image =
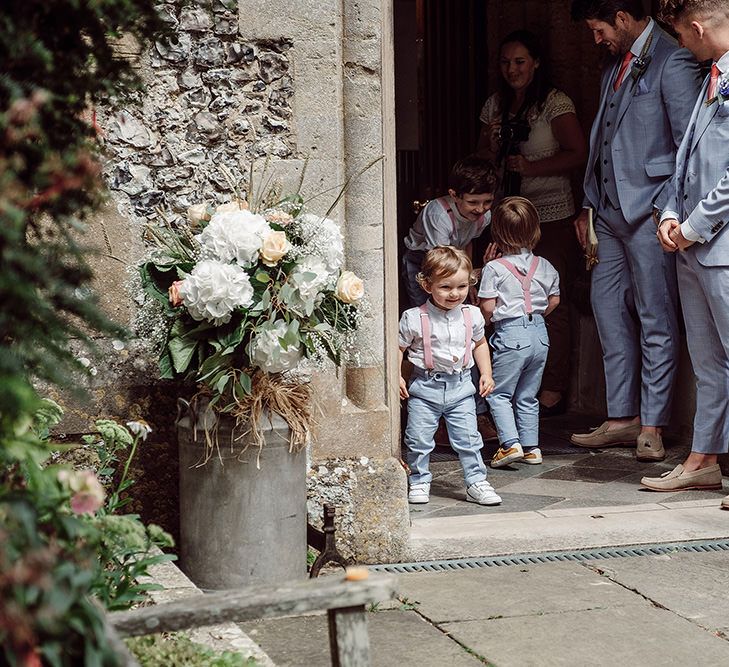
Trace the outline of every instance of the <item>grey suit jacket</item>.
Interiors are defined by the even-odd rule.
[[[653,208],[664,209],[669,194],[666,185],[674,174],[676,153],[685,132],[700,85],[699,67],[689,52],[679,47],[675,40],[654,23],[652,40],[648,53],[652,59],[636,86],[630,78],[622,84],[629,87],[621,97],[613,141],[610,147],[621,210],[627,222],[635,224],[650,216]],[[600,155],[602,118],[620,58],[615,58],[603,71],[601,82],[601,104],[590,134],[590,154],[584,179],[585,205],[600,209],[600,192],[595,173],[595,164]]]
[[[681,221],[686,221],[704,239],[705,243],[695,243],[687,252],[695,252],[698,260],[703,266],[729,266],[729,235],[725,232],[729,224],[729,100],[705,107],[709,79],[707,78],[695,104],[687,132],[677,154],[676,175],[671,188],[673,199],[668,205],[669,209],[678,213]]]

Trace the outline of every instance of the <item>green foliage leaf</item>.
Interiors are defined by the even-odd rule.
[[[182,374],[187,370],[198,345],[198,341],[192,339],[186,336],[180,336],[169,339],[167,347],[170,353],[175,373]]]

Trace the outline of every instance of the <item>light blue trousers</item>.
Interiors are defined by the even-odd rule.
[[[692,451],[704,454],[721,454],[729,451],[729,272],[726,266],[704,266],[699,263],[694,252],[690,249],[683,253],[677,253],[678,281],[686,329],[687,342],[696,379],[696,405],[693,428]]]
[[[592,271],[592,306],[603,352],[608,414],[609,418],[640,416],[642,426],[664,426],[668,423],[678,356],[678,317],[675,254],[664,252],[656,240],[656,227],[650,217],[632,226],[623,218],[621,212],[609,205],[600,210],[596,226],[599,262]]]
[[[439,372],[431,373],[415,368],[408,390],[410,397],[408,401],[408,419],[405,433],[406,459],[411,471],[410,484],[429,483],[432,478],[429,468],[430,455],[435,446],[434,437],[440,417],[444,417],[451,445],[459,457],[467,487],[486,478],[486,469],[480,452],[483,442],[477,427],[474,399],[475,388],[471,380],[470,371],[448,374]]]
[[[539,403],[537,397],[549,348],[549,340],[543,316],[534,314],[530,318],[525,316],[494,322],[495,331],[490,340],[492,351],[492,365],[495,390],[486,398],[492,414],[501,444],[517,441],[525,448],[538,447]]]

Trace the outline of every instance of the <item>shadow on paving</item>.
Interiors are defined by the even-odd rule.
[[[593,450],[576,447],[569,442],[570,435],[575,432],[585,432],[601,423],[601,418],[569,414],[540,421],[540,445],[543,455],[543,465],[514,464],[500,469],[488,469],[488,478],[504,501],[498,507],[485,507],[465,502],[465,487],[457,455],[447,443],[440,442],[431,458],[432,485],[430,502],[426,505],[410,505],[411,518],[447,517],[491,513],[505,513],[586,507],[606,507],[722,498],[728,491],[689,491],[657,494],[641,488],[639,481],[644,476],[658,476],[682,462],[690,449],[690,445],[670,436],[663,440],[668,455],[664,462],[640,463],[635,458],[634,447],[622,446]],[[488,442],[481,452],[487,465],[497,448],[497,442]]]

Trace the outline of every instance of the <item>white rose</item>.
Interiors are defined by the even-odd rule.
[[[203,203],[190,206],[187,210],[187,218],[191,225],[196,226],[202,221],[206,221],[210,220],[210,216],[208,212],[208,204]]]
[[[265,322],[257,331],[251,343],[250,354],[252,363],[266,372],[277,373],[293,369],[302,358],[301,345],[297,337],[296,343],[285,345],[283,341],[292,325],[288,325],[281,319],[274,322]]]
[[[291,245],[286,236],[285,232],[281,231],[273,231],[264,237],[260,253],[261,258],[264,264],[268,266],[275,266],[291,249]]]
[[[364,285],[362,279],[350,271],[344,271],[339,278],[336,287],[336,296],[345,303],[351,304],[361,299],[364,295]]]
[[[233,311],[239,307],[247,307],[252,304],[254,292],[247,274],[242,268],[233,264],[226,264],[213,260],[203,260],[196,265],[190,275],[183,281],[178,290],[190,315],[196,320],[210,320],[217,326],[229,322]]]
[[[235,212],[241,210],[248,210],[248,203],[244,200],[235,199],[230,202],[219,205],[215,210],[215,213],[224,213]]]
[[[270,227],[262,216],[254,214],[247,210],[237,210],[230,212],[216,212],[212,217],[210,222],[198,237],[200,243],[203,249],[204,256],[226,262],[234,260],[243,267],[253,266],[257,261],[264,237],[271,233]]]

